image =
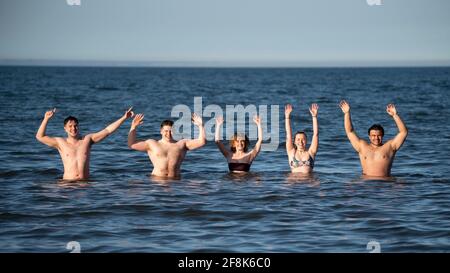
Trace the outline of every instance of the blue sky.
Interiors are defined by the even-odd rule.
[[[99,63],[142,64],[221,65],[276,65],[309,66],[450,65],[450,0],[382,0],[382,6],[369,6],[365,0],[114,0],[81,0],[81,6],[69,6],[65,0],[0,0],[0,64],[19,62],[48,63]]]

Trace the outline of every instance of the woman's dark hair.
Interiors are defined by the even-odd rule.
[[[297,131],[294,135],[293,142],[294,148],[297,149],[296,145],[295,144],[295,139],[298,134],[303,134],[307,140],[307,136],[305,132],[303,131]]]

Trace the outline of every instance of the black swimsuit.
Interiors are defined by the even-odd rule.
[[[228,165],[230,171],[236,171],[245,172],[249,172],[251,164],[247,163],[237,163],[229,162]]]

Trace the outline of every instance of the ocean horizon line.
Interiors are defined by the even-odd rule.
[[[306,62],[302,63],[296,62],[248,62],[204,61],[145,61],[141,62],[131,61],[82,61],[60,60],[0,60],[0,66],[5,67],[17,66],[18,67],[101,67],[134,68],[417,68],[450,67],[450,60],[438,62],[433,61],[413,62],[398,62],[396,61],[375,63],[377,62],[363,62],[359,63],[355,62],[342,63],[334,62],[327,63],[313,62]]]

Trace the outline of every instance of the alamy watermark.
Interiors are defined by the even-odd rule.
[[[372,240],[368,242],[366,246],[366,249],[370,251],[369,253],[381,253],[381,245],[378,241]]]
[[[366,0],[367,4],[370,6],[378,6],[382,5],[382,0]]]
[[[66,248],[67,250],[71,250],[70,254],[71,253],[81,253],[81,246],[79,242],[77,241],[71,241],[66,244]]]
[[[81,4],[81,0],[66,0],[67,4],[71,6],[80,6]]]
[[[231,140],[235,133],[245,133],[247,128],[246,123],[248,119],[248,136],[250,140],[255,140],[258,138],[257,133],[257,126],[252,121],[253,117],[258,115],[261,121],[261,125],[263,129],[263,141],[270,141],[267,143],[263,143],[261,147],[262,151],[276,151],[279,145],[279,105],[259,105],[257,106],[252,104],[244,106],[240,104],[238,105],[226,105],[225,112],[219,105],[211,104],[203,108],[203,101],[202,97],[194,97],[194,107],[193,112],[202,117],[207,140],[211,141],[214,140],[214,133],[216,124],[214,119],[220,116],[224,118],[225,136],[225,140]],[[175,139],[188,138],[192,138],[191,113],[191,108],[183,103],[172,107],[171,114],[171,118],[179,118],[174,122],[173,129],[173,135]],[[195,128],[194,136],[198,135],[198,129]],[[270,119],[270,131],[267,125]],[[207,122],[205,118],[211,118]]]
[[[374,240],[371,240],[367,243],[366,248],[369,252],[370,253],[381,253],[381,245],[378,241]],[[81,253],[81,246],[79,242],[77,241],[71,241],[66,244],[66,249],[72,251],[69,253]]]

